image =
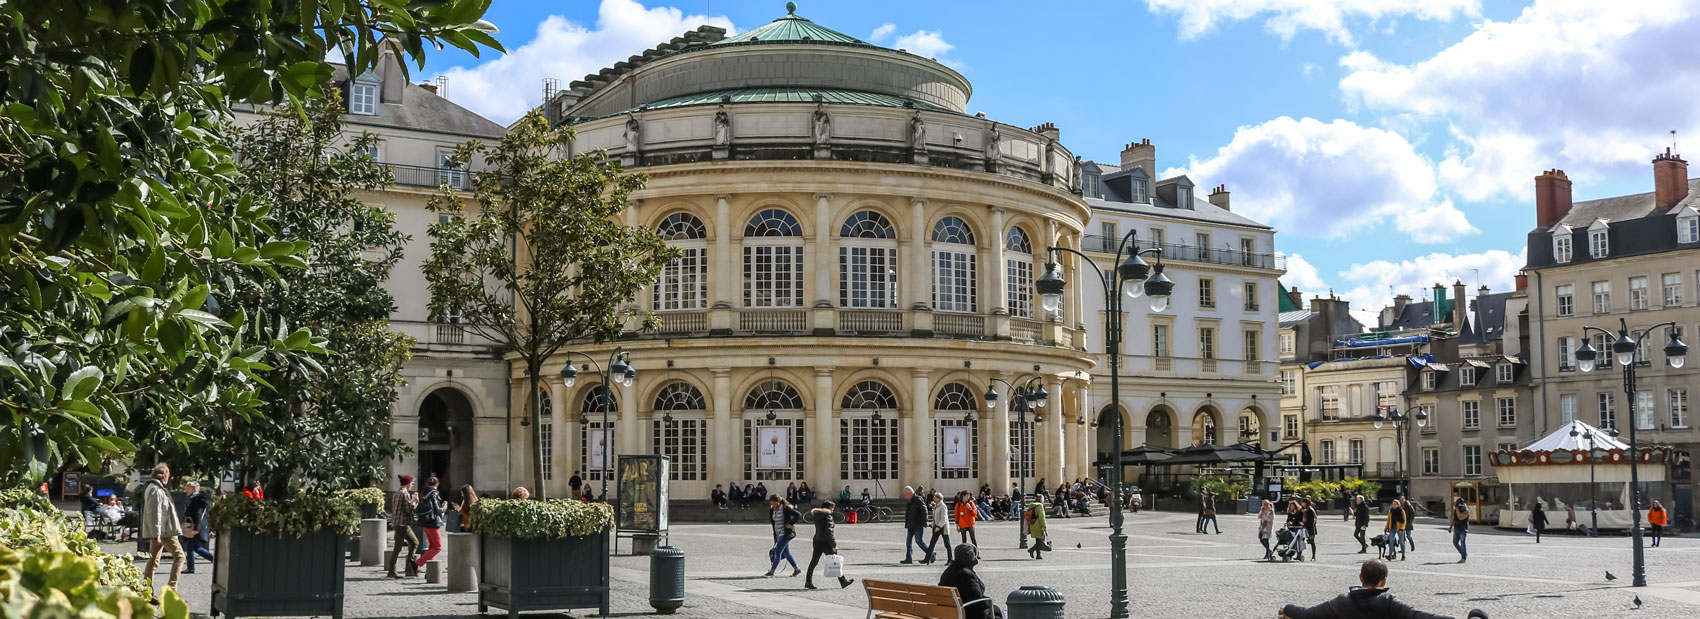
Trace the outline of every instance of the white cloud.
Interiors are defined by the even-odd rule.
[[[1300,253],[1286,254],[1286,273],[1281,277],[1282,283],[1292,289],[1296,289],[1308,293],[1315,293],[1328,289],[1327,285],[1320,276],[1315,266],[1306,260]]]
[[[1398,230],[1410,234],[1413,241],[1427,244],[1452,242],[1459,237],[1479,232],[1453,204],[1451,200],[1446,200],[1432,207],[1401,211],[1396,214],[1395,220]]]
[[[1366,52],[1349,53],[1339,63],[1349,72],[1339,83],[1348,101],[1371,109],[1416,114],[1447,128],[1453,144],[1437,168],[1450,193],[1470,201],[1498,196],[1525,199],[1532,193],[1532,178],[1541,170],[1559,166],[1581,181],[1608,175],[1643,175],[1653,154],[1669,144],[1669,129],[1684,135],[1700,134],[1700,107],[1692,104],[1694,93],[1700,92],[1700,46],[1693,42],[1700,29],[1700,0],[1648,0],[1633,2],[1601,2],[1594,0],[1538,0],[1511,22],[1483,22],[1471,35],[1427,59],[1410,64],[1391,63]]]
[[[1527,247],[1513,253],[1502,250],[1491,250],[1478,253],[1462,254],[1435,253],[1395,262],[1383,260],[1354,264],[1338,275],[1352,287],[1337,294],[1351,302],[1354,316],[1371,328],[1376,324],[1375,315],[1383,307],[1391,304],[1394,294],[1407,294],[1418,300],[1427,299],[1434,284],[1443,284],[1450,292],[1453,281],[1462,281],[1472,296],[1480,284],[1501,292],[1514,289],[1514,276],[1524,266]]]
[[[955,47],[944,40],[942,30],[929,31],[925,30],[917,30],[916,32],[899,36],[894,43],[895,48],[906,50],[910,53],[929,58],[938,58]]]
[[[1302,72],[1305,77],[1310,77],[1316,74],[1320,70],[1320,66],[1316,63],[1307,61],[1302,64]]]
[[[1151,12],[1178,14],[1181,39],[1195,39],[1213,31],[1222,23],[1246,20],[1268,15],[1264,29],[1290,41],[1301,29],[1324,33],[1330,41],[1345,45],[1355,45],[1357,41],[1351,30],[1360,22],[1368,22],[1371,27],[1379,20],[1408,16],[1426,20],[1447,21],[1457,16],[1474,17],[1480,14],[1480,0],[1145,0]]]
[[[538,25],[536,38],[510,50],[509,54],[469,68],[457,67],[444,72],[450,83],[448,94],[451,100],[502,124],[510,123],[540,103],[542,78],[560,78],[564,85],[704,24],[726,28],[729,34],[735,31],[732,23],[724,17],[688,15],[673,7],[647,8],[635,0],[602,0],[594,29],[553,14]]]
[[[869,41],[878,42],[887,38],[894,34],[897,28],[895,24],[891,23],[885,23],[875,29],[869,36]]]
[[[1346,120],[1325,121],[1280,117],[1261,124],[1238,128],[1231,142],[1206,159],[1192,158],[1184,171],[1201,187],[1225,182],[1234,193],[1234,210],[1282,229],[1285,234],[1337,238],[1400,213],[1440,211],[1442,216],[1399,217],[1402,230],[1411,222],[1432,218],[1454,230],[1470,229],[1461,212],[1437,199],[1434,167],[1399,134],[1379,128],[1361,126]]]

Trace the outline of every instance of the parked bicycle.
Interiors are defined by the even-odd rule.
[[[865,506],[857,508],[858,522],[878,522],[891,520],[892,516],[892,511],[890,508],[881,506]]]

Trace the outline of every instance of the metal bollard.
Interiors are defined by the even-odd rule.
[[[661,614],[671,614],[683,605],[685,598],[685,552],[670,546],[661,546],[653,550],[651,554],[650,604]]]
[[[1064,597],[1059,591],[1047,586],[1024,586],[1010,593],[1006,601],[1007,619],[1062,619],[1064,615]]]

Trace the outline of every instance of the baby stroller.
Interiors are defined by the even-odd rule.
[[[1278,543],[1274,550],[1276,556],[1284,562],[1291,560],[1302,552],[1302,548],[1298,547],[1298,526],[1288,526],[1276,532]]]

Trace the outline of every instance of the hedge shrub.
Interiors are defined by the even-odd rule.
[[[478,533],[499,538],[527,540],[549,540],[592,535],[609,529],[613,523],[613,512],[610,505],[603,503],[586,503],[565,499],[555,499],[543,501],[491,499],[483,499],[473,504],[472,517]]]
[[[351,489],[343,491],[355,502],[356,506],[372,506],[381,511],[387,501],[387,495],[384,490],[373,487],[367,487],[365,488]]]
[[[80,523],[69,517],[32,488],[0,490],[0,603],[6,617],[69,616],[92,617],[120,616],[122,604],[144,613],[152,594],[149,584],[135,564],[136,555],[108,555],[86,536]],[[187,617],[187,607],[170,592],[164,600],[167,618]]]
[[[328,530],[345,535],[353,534],[358,528],[360,519],[355,499],[348,493],[317,490],[303,490],[284,500],[253,500],[238,494],[214,503],[209,510],[209,518],[215,531],[223,531],[235,528],[243,528],[259,533],[295,538],[299,538],[320,530]]]

